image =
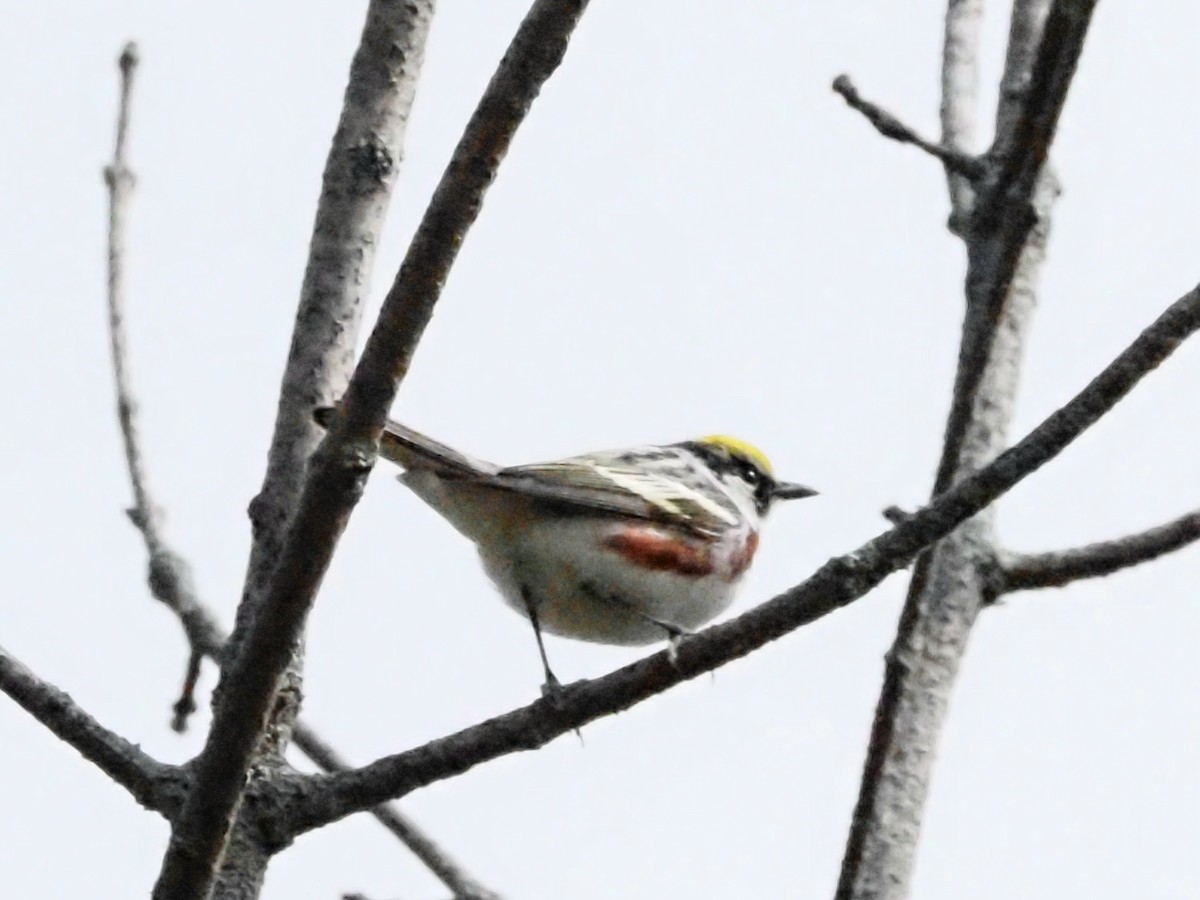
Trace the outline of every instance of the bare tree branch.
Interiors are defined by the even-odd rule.
[[[183,626],[190,650],[183,690],[173,709],[172,728],[178,732],[185,730],[187,718],[196,708],[194,693],[203,655],[224,666],[227,635],[196,593],[190,566],[164,539],[161,510],[150,491],[137,423],[137,410],[128,363],[127,339],[124,324],[124,226],[127,206],[135,181],[125,155],[130,119],[130,95],[138,61],[136,46],[131,43],[125,47],[119,59],[121,79],[114,159],[104,172],[110,195],[108,266],[108,300],[110,344],[118,403],[118,416],[135,503],[128,515],[143,535],[149,558],[149,582],[152,594],[176,614]],[[371,812],[461,898],[488,898],[496,896],[477,884],[427,835],[394,808],[384,805]],[[311,729],[298,722],[295,735],[298,748],[327,772],[339,769],[336,753]],[[411,89],[403,102],[411,106]]]
[[[334,775],[281,779],[284,789],[296,793],[289,806],[292,822],[284,827],[300,833],[467,770],[481,763],[515,751],[534,749],[595,719],[618,712],[691,678],[714,669],[810,623],[866,594],[888,575],[907,564],[923,548],[945,536],[1058,453],[1106,413],[1146,375],[1171,354],[1187,336],[1200,329],[1200,285],[1171,306],[1076,397],[987,466],[964,479],[894,527],[849,554],[830,560],[805,582],[726,623],[713,626],[680,642],[674,662],[669,651],[662,651],[598,679],[571,684],[555,695],[409,751],[386,757],[361,768]]]
[[[466,872],[456,860],[415,822],[392,805],[384,804],[368,811],[391,832],[447,886],[459,900],[496,900],[500,895],[483,886]],[[225,664],[225,634],[210,610],[198,599],[192,611],[190,629],[185,622],[185,630],[193,658],[197,653],[207,656],[220,666]],[[292,735],[294,746],[319,768],[326,772],[337,772],[348,768],[340,756],[315,730],[301,719],[296,721]]]
[[[176,824],[153,896],[158,900],[202,900],[207,895],[235,817],[256,746],[327,565],[374,462],[383,423],[455,257],[516,130],[542,85],[563,59],[570,34],[586,6],[585,0],[537,0],[524,20],[471,119],[417,231],[345,395],[340,417],[315,453],[272,577],[253,610],[238,616],[246,624],[244,642],[237,645],[222,681],[230,686],[222,696],[204,749],[195,762],[195,785]],[[318,398],[308,397],[309,411]]]
[[[49,682],[43,681],[0,646],[0,689],[60,739],[73,748],[131,794],[144,807],[168,816],[177,808],[181,778],[176,768],[159,762],[143,752],[140,748],[104,727],[76,704],[70,696]]]
[[[237,625],[224,661],[236,654],[239,639],[256,615],[283,542],[286,526],[298,496],[306,459],[316,443],[316,430],[308,414],[314,403],[340,392],[352,364],[364,297],[368,292],[375,254],[402,153],[405,133],[433,10],[433,0],[400,3],[370,0],[362,35],[354,57],[338,125],[326,163],[293,338],[283,377],[280,402],[263,487],[250,508],[254,539]],[[236,886],[260,884],[270,855],[239,838],[225,852],[225,842],[191,857],[205,872],[173,881],[160,875],[164,895],[187,896],[204,894],[213,868],[225,856],[221,882]],[[289,671],[271,728],[262,742],[260,758],[279,766],[299,702],[300,663],[298,655]],[[225,643],[213,633],[194,633],[184,619],[193,648],[202,646],[219,659]],[[190,841],[185,828],[182,851],[168,849],[163,872],[179,874],[181,856],[189,855]],[[191,885],[175,895],[171,883]],[[223,665],[219,697],[229,665]],[[172,841],[182,837],[176,828]]]
[[[1006,65],[1015,77],[1006,72],[998,114],[997,137],[992,153],[998,164],[975,212],[986,221],[991,215],[1006,216],[1013,214],[1004,208],[1011,205],[1010,191],[1018,198],[1029,198],[1047,159],[1062,109],[1080,57],[1097,0],[1055,0],[1046,14],[1043,0],[1017,0],[1009,44],[1020,47],[1038,47],[1031,66],[1027,70],[1023,60],[1010,57]],[[1044,24],[1037,21],[1044,14]],[[1014,79],[1019,86],[1009,86]],[[1028,72],[1027,88],[1023,83]]]
[[[129,127],[131,90],[138,61],[136,45],[131,42],[126,45],[119,58],[120,90],[113,163],[105,168],[104,175],[109,192],[108,261],[108,303],[110,344],[116,384],[118,411],[128,468],[133,486],[135,505],[129,516],[141,530],[148,545],[158,544],[157,513],[149,500],[145,486],[146,478],[134,421],[136,407],[131,392],[123,323],[124,293],[124,230],[126,207],[135,182],[134,175],[127,165],[125,151]]]
[[[989,462],[1005,445],[1016,394],[1024,335],[1036,300],[1035,284],[1048,240],[1049,214],[1058,186],[1045,161],[1094,4],[1085,0],[1057,0],[1048,14],[1049,0],[1016,0],[997,119],[997,137],[986,159],[990,170],[979,189],[970,218],[955,231],[963,236],[968,249],[967,302],[955,385],[934,492],[935,497]],[[917,560],[894,644],[890,650],[837,892],[839,900],[906,896],[936,747],[961,657],[977,613],[995,596],[997,580],[991,514],[973,519]],[[1043,20],[1048,37],[1039,41]],[[943,63],[955,60],[948,50]]]
[[[171,729],[180,734],[186,731],[188,718],[196,711],[195,691],[200,675],[204,654],[192,648],[189,652],[184,681],[180,696],[172,708],[173,716],[171,722]]]
[[[1095,0],[1055,0],[1046,19],[1046,36],[1037,46],[1027,92],[1023,93],[1022,111],[1014,117],[1011,128],[1004,128],[1006,107],[1002,102],[996,141],[989,157],[999,161],[981,189],[970,226],[967,316],[943,452],[935,482],[935,493],[947,489],[958,473],[963,442],[970,427],[980,381],[986,368],[995,331],[1016,276],[1019,260],[1038,217],[1033,200],[1087,31]],[[1023,13],[1037,20],[1047,0],[1020,0],[1014,7],[1014,19]],[[1014,37],[1021,31],[1014,23]]]
[[[138,59],[136,45],[129,43],[118,58],[121,76],[120,95],[113,163],[105,168],[105,180],[109,190],[108,266],[107,292],[110,346],[117,399],[118,417],[135,505],[127,513],[142,535],[148,554],[148,581],[152,595],[173,611],[183,623],[192,647],[212,646],[215,639],[198,607],[191,570],[186,561],[168,545],[163,532],[161,511],[150,489],[139,436],[137,409],[129,367],[125,326],[124,229],[128,203],[136,180],[124,156],[130,120],[130,96]],[[194,683],[192,669],[194,659],[189,662],[189,670],[173,724],[183,726],[191,699],[188,683]]]
[[[339,121],[326,162],[292,340],[283,375],[275,425],[263,485],[249,507],[253,540],[243,593],[230,643],[230,654],[236,654],[251,620],[257,615],[284,543],[287,526],[299,498],[307,462],[321,435],[310,418],[314,404],[326,403],[342,393],[353,365],[364,300],[369,293],[375,256],[395,181],[402,161],[405,136],[435,4],[433,0],[400,3],[389,0],[370,0],[360,42],[352,61]],[[281,760],[300,701],[302,647],[298,644],[282,683],[263,742],[262,755]]]
[[[847,74],[836,77],[832,85],[833,90],[844,98],[847,104],[864,115],[870,123],[881,135],[901,143],[911,144],[940,160],[949,173],[960,175],[969,180],[981,178],[986,171],[984,164],[980,159],[951,147],[935,144],[927,140],[886,110],[862,97]]]
[[[370,808],[371,814],[399,839],[450,889],[457,900],[499,900],[499,895],[477,882],[441,847],[434,842],[406,816],[390,803]],[[315,764],[327,773],[345,772],[351,768],[334,750],[315,735],[298,725],[295,734],[295,742]]]
[[[471,877],[452,856],[412,820],[392,805],[384,804],[368,811],[391,832],[447,886],[459,900],[494,900],[500,896]],[[193,656],[198,652],[209,657],[220,666],[225,664],[224,634],[214,615],[198,600],[192,615],[194,628],[185,628]],[[301,719],[295,723],[292,737],[295,747],[324,772],[337,772],[348,768],[340,756],[315,730]]]
[[[940,114],[942,131],[941,146],[966,154],[973,154],[976,130],[978,83],[978,54],[983,14],[982,0],[949,0],[945,24],[942,64],[942,84]],[[950,228],[953,233],[962,235],[974,204],[974,187],[970,180],[947,167],[948,189],[951,203]]]
[[[1200,540],[1200,510],[1183,515],[1163,525],[1113,540],[1095,543],[1076,548],[1035,554],[1001,554],[1001,592],[1012,592],[1065,586],[1078,580],[1101,577],[1153,560]]]

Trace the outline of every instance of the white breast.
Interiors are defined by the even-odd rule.
[[[686,633],[698,629],[726,609],[732,600],[737,580],[728,576],[730,554],[718,549],[716,574],[690,577],[667,571],[648,571],[635,568],[621,556],[603,546],[603,537],[620,529],[608,520],[571,519],[550,525],[535,525],[521,530],[507,546],[479,546],[484,566],[510,607],[528,617],[527,598],[535,604],[543,631],[582,640],[623,645],[642,645],[665,640],[669,635],[660,622]],[[733,547],[740,543],[736,535],[724,546]]]

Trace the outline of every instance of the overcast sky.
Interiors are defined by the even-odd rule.
[[[773,595],[884,528],[883,507],[921,504],[932,482],[948,402],[962,308],[963,248],[947,231],[942,170],[915,150],[883,141],[828,88],[839,72],[931,137],[936,129],[943,2],[595,2],[512,149],[461,254],[395,408],[396,416],[468,452],[506,464],[721,430],[760,443],[783,476],[819,487],[821,498],[777,509],[735,611]],[[174,544],[192,560],[203,596],[231,623],[249,545],[245,508],[260,482],[318,189],[365,3],[6,2],[6,51],[0,55],[0,247],[0,362],[7,385],[0,644],[156,758],[182,763],[201,747],[214,672],[206,668],[201,712],[182,738],[167,727],[187,655],[178,624],[147,594],[143,545],[121,512],[128,504],[104,329],[104,165],[111,153],[118,50],[129,37],[142,46],[130,157],[140,179],[130,221],[130,337],[150,471]],[[899,575],[862,601],[741,661],[533,753],[506,757],[405,798],[404,806],[481,880],[511,898],[830,897],[837,874],[882,671],[906,580]],[[924,900],[1092,897],[1176,898],[1199,879],[1199,549],[1103,581],[1013,599],[983,615],[974,633],[940,748],[912,894]],[[1053,154],[1063,182],[1014,428],[1017,438],[1079,389],[1168,304],[1200,280],[1197,3],[1101,3]],[[355,762],[411,747],[534,699],[542,675],[528,626],[499,602],[466,542],[379,469],[354,516],[310,620],[305,717]],[[1139,530],[1198,506],[1200,344],[1192,343],[1074,446],[1002,501],[999,530],[1013,549],[1051,549]],[[168,829],[7,699],[0,699],[0,888],[7,897],[144,897],[157,873]],[[368,316],[373,314],[449,153],[527,4],[522,0],[445,0],[436,15]],[[446,893],[374,820],[362,815],[303,838],[271,864],[264,898],[438,898]],[[598,675],[640,654],[550,639],[549,653],[564,680]],[[983,136],[1007,36],[1007,7],[988,4]]]

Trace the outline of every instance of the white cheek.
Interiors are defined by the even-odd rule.
[[[730,495],[741,512],[752,521],[758,518],[757,504],[753,487],[746,482],[739,478],[724,478],[723,483]]]

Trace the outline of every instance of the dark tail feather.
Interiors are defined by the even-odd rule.
[[[419,468],[433,469],[451,474],[479,476],[496,474],[498,467],[469,457],[399,423],[389,420],[381,436],[380,452],[382,456],[406,469]],[[324,428],[329,429],[336,415],[336,407],[321,407],[314,410],[313,415],[315,421]]]

